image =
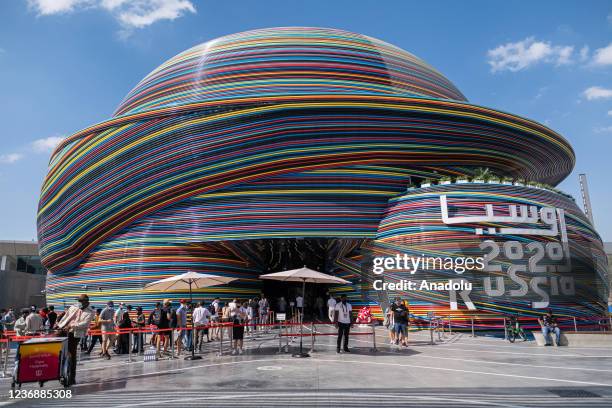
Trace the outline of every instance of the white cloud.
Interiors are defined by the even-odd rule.
[[[186,12],[196,13],[195,8],[191,2],[187,0],[131,0],[128,5],[118,16],[119,20],[128,27],[140,28],[148,26],[160,20],[174,20],[182,16]]]
[[[50,137],[38,139],[31,143],[31,146],[35,152],[42,153],[47,153],[52,152],[57,145],[64,139],[64,137],[56,136],[52,136]]]
[[[37,11],[38,15],[47,15],[67,13],[72,11],[78,7],[91,6],[94,0],[27,0],[30,7]]]
[[[86,8],[97,8],[109,12],[127,29],[143,28],[161,20],[174,20],[182,16],[187,13],[196,13],[196,9],[191,0],[27,0],[30,7],[36,11],[39,15],[48,15],[68,13]]]
[[[597,133],[612,133],[612,126],[606,126],[604,127],[599,127],[594,129],[594,132]]]
[[[608,116],[612,116],[612,110],[609,110],[607,113]]]
[[[12,164],[22,159],[24,155],[17,153],[10,153],[8,154],[1,154],[0,157],[0,163],[8,164]]]
[[[518,42],[504,44],[488,51],[488,62],[491,66],[492,72],[507,70],[514,72],[522,70],[541,62],[550,63],[557,65],[565,65],[573,62],[572,58],[574,51],[574,46],[563,46],[553,45],[549,42],[536,41],[534,37],[530,37]]]
[[[581,62],[585,62],[589,57],[589,51],[590,49],[588,45],[585,45],[580,49],[579,54],[579,59]]]
[[[598,65],[612,65],[612,42],[608,46],[601,48],[595,50],[593,56],[593,64]]]
[[[586,89],[583,93],[584,97],[588,100],[607,99],[612,98],[612,89],[597,86],[593,86]]]

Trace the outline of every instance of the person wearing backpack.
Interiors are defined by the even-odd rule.
[[[132,353],[144,353],[144,345],[143,330],[145,327],[145,316],[143,313],[142,307],[138,306],[136,308],[136,314],[137,312],[136,318],[134,322],[134,327],[138,329],[138,333],[133,333],[133,340]]]
[[[163,342],[164,350],[162,352],[167,353],[169,341],[168,339],[172,312],[171,303],[169,299],[164,299],[163,307],[160,311],[160,316],[158,326],[159,331],[158,334],[156,347],[157,351],[157,357],[160,358],[160,347]]]
[[[130,314],[132,307],[131,305],[128,305],[123,311],[118,321],[118,328],[122,330],[120,330],[118,347],[118,354],[128,354],[130,350],[129,347],[129,338],[131,334],[128,330],[132,328],[133,326]]]
[[[154,310],[149,314],[147,324],[150,326],[155,326],[155,328],[158,328],[160,319],[161,311],[161,302],[156,302]],[[152,330],[152,336],[150,342],[150,346],[156,346],[158,333]]]

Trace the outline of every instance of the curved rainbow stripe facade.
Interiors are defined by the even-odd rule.
[[[374,38],[339,30],[315,28],[273,28],[230,35],[196,46],[172,58],[149,74],[127,95],[112,118],[69,136],[53,153],[39,203],[38,228],[41,258],[48,271],[48,298],[58,303],[86,289],[96,303],[111,299],[147,306],[165,297],[185,297],[184,293],[159,294],[141,291],[145,283],[189,270],[238,276],[236,284],[204,290],[203,296],[250,297],[262,290],[257,276],[271,269],[267,248],[276,248],[275,240],[312,239],[327,255],[321,268],[353,281],[355,285],[337,289],[349,292],[355,303],[378,304],[378,295],[369,295],[361,267],[361,249],[388,243],[406,233],[386,223],[411,182],[447,175],[460,178],[483,166],[510,177],[557,184],[573,169],[575,152],[563,137],[535,121],[470,103],[447,78],[415,56]],[[600,242],[595,232],[583,224],[594,241]],[[424,308],[434,300],[424,299]]]

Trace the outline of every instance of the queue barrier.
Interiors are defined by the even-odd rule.
[[[294,314],[289,321],[275,322],[275,313],[271,310],[262,322],[235,324],[231,322],[212,322],[204,326],[160,329],[153,325],[131,328],[118,328],[111,332],[104,332],[98,329],[90,329],[86,334],[91,335],[111,334],[115,335],[128,334],[128,363],[132,362],[132,340],[134,334],[143,334],[143,349],[146,342],[146,335],[169,333],[171,348],[170,359],[176,358],[174,347],[174,332],[209,329],[216,331],[219,337],[219,348],[216,356],[224,356],[224,332],[228,332],[227,337],[231,344],[233,328],[240,326],[245,327],[245,335],[248,327],[263,329],[264,333],[269,333],[270,328],[279,327],[279,353],[285,348],[289,351],[289,339],[301,337],[311,337],[311,350],[314,351],[317,336],[333,336],[338,334],[332,332],[322,333],[316,331],[316,325],[333,325],[333,323],[311,323],[310,333],[301,334],[288,331],[291,327],[303,325],[301,313]],[[478,329],[498,330],[503,328],[507,339],[507,320],[511,315],[464,315],[454,321],[452,315],[440,316],[432,315],[427,317],[410,314],[410,319],[416,323],[411,330],[430,330],[431,344],[434,344],[434,333],[438,332],[438,342],[447,333],[452,334],[453,324],[455,331],[462,330],[470,330],[473,337]],[[601,331],[612,330],[612,316],[584,316],[580,317],[564,316],[556,316],[562,330],[585,328],[597,328]],[[14,330],[4,332],[0,338],[0,352],[4,350],[4,362],[0,353],[0,363],[3,367],[0,376],[5,377],[7,373],[9,355],[11,343],[19,343],[33,338],[54,336],[54,334],[45,332],[35,335],[18,336]],[[371,332],[352,332],[350,336],[372,335],[372,351],[377,351],[376,344],[375,326],[380,322],[373,319],[371,326]],[[537,322],[537,316],[516,316],[522,324],[524,329],[529,330],[530,326],[523,323],[528,322]],[[490,324],[478,326],[476,319],[480,318],[487,321],[499,321],[499,324]],[[469,317],[469,326],[459,322]],[[282,338],[286,338],[286,345],[282,345]],[[195,347],[195,342],[192,335],[192,346]]]

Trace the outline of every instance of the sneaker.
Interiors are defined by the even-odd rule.
[[[231,355],[236,355],[236,350],[232,350],[231,353]]]
[[[339,354],[340,353],[340,349],[337,349],[337,353]]]
[[[238,352],[239,355],[242,355],[243,354],[243,350],[241,349],[239,349]]]
[[[350,349],[346,348],[342,349],[344,350],[344,352],[350,353],[351,352]]]

